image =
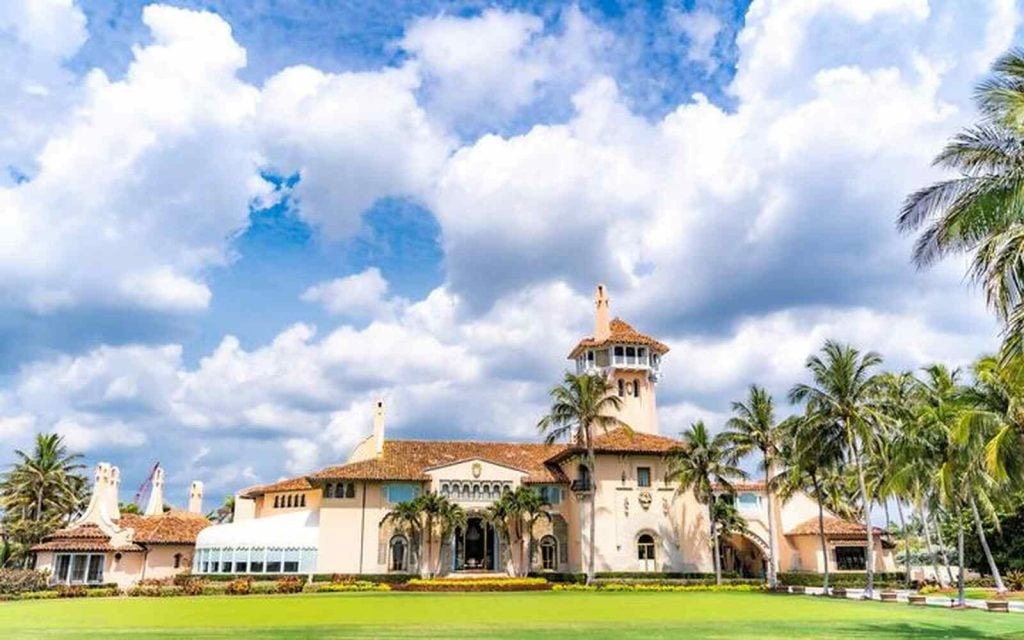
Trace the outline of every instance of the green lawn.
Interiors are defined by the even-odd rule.
[[[736,593],[582,593],[535,592],[483,594],[370,593],[240,597],[79,599],[0,603],[0,638],[190,639],[211,638],[460,638],[529,638],[533,640],[568,638],[756,638],[793,640],[802,638],[1024,638],[1024,615],[909,607],[905,605],[826,600],[820,598]]]

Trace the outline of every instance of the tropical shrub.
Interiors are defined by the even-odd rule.
[[[342,582],[325,584],[311,585],[310,591],[321,593],[348,592],[384,592],[393,590],[391,585],[371,582],[367,581],[357,581],[353,582]]]
[[[228,595],[247,595],[251,593],[253,581],[251,578],[238,578],[228,583],[224,592]]]
[[[590,585],[571,583],[553,584],[552,591],[589,591],[612,592],[739,592],[756,592],[763,591],[764,587],[760,584],[725,584],[721,585],[707,584],[652,583],[634,582],[630,583],[620,582],[611,582],[607,583]]]
[[[423,579],[415,578],[402,585],[394,585],[395,590],[416,591],[452,591],[456,592],[471,591],[512,591],[549,590],[552,585],[546,579],[537,577],[526,577],[524,578],[494,578],[472,579]]]
[[[182,581],[177,585],[181,587],[184,595],[195,596],[204,595],[207,585],[206,581],[200,578],[194,577],[190,577],[188,580]]]
[[[276,581],[276,593],[286,594],[299,593],[303,591],[303,581],[296,577],[286,577]]]
[[[184,595],[184,588],[172,585],[150,584],[138,584],[128,589],[125,593],[130,597],[172,597]]]
[[[86,597],[92,598],[101,597],[113,597],[121,595],[122,593],[120,589],[116,587],[100,587],[98,588],[90,588],[86,590]]]
[[[79,585],[57,585],[56,590],[59,598],[78,598],[87,596],[87,592],[86,587]]]
[[[779,583],[786,586],[802,586],[819,587],[823,586],[823,574],[808,571],[800,572],[779,572],[778,577]],[[866,586],[866,573],[860,572],[830,573],[829,582],[831,587],[862,588]],[[899,588],[904,586],[906,577],[903,572],[875,572],[874,577],[874,587],[879,588]]]
[[[1024,591],[1024,571],[1016,570],[1008,572],[1005,578],[1005,584],[1010,590],[1017,591]]]
[[[21,569],[0,569],[0,595],[9,594],[19,594],[27,592],[46,590],[50,576],[47,572]]]

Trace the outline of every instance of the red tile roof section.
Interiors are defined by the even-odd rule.
[[[144,516],[132,514],[124,514],[118,524],[123,527],[133,528],[134,532],[133,541],[137,543],[150,544],[194,544],[200,531],[212,524],[204,515],[181,511],[173,510],[156,516]]]
[[[546,462],[564,449],[566,445],[549,445],[530,443],[516,443],[452,441],[385,440],[382,457],[326,468],[310,476],[312,480],[350,479],[357,480],[396,480],[425,481],[429,479],[424,470],[471,459],[478,459],[522,470],[527,474],[527,483],[559,483],[568,481],[558,468]]]
[[[634,344],[647,346],[656,353],[663,354],[669,351],[668,346],[653,338],[637,331],[630,325],[616,317],[609,323],[610,329],[610,335],[606,340],[598,341],[592,337],[588,337],[581,340],[568,356],[571,359],[577,357],[584,349],[600,347],[613,344]]]
[[[110,539],[97,525],[89,523],[60,529],[45,537],[43,542],[32,547],[30,551],[113,551],[130,552],[143,551],[143,548],[135,544],[129,544],[116,547],[110,544]]]
[[[865,526],[861,523],[827,516],[824,520],[824,529],[826,536],[834,538],[864,538],[866,534]],[[813,517],[799,524],[785,534],[787,535],[819,535],[818,517]],[[885,531],[878,527],[873,527],[874,535],[887,535]]]

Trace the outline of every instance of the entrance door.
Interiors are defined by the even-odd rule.
[[[465,530],[456,530],[456,568],[464,570],[494,570],[494,557],[493,550],[495,542],[494,528],[480,517],[469,517],[466,522]]]

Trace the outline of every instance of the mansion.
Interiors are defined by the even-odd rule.
[[[435,558],[441,573],[509,570],[506,553],[501,539],[483,515],[486,508],[504,492],[526,484],[546,498],[549,517],[537,521],[528,555],[532,571],[579,572],[587,566],[590,495],[595,499],[596,522],[595,563],[597,571],[713,572],[708,508],[669,481],[670,460],[680,441],[660,434],[655,390],[668,347],[617,318],[611,320],[606,289],[597,287],[594,334],[581,340],[567,355],[578,373],[597,372],[608,377],[621,401],[618,417],[632,429],[610,431],[596,436],[596,467],[592,478],[582,463],[584,450],[577,445],[496,442],[396,440],[385,437],[385,403],[377,401],[370,435],[357,446],[346,463],[243,491],[236,497],[234,523],[206,527],[197,536],[192,568],[194,574],[325,573],[351,574],[416,573],[429,570],[416,564],[418,558]],[[821,571],[824,567],[815,501],[800,493],[783,502],[760,483],[735,484],[737,512],[747,521],[747,530],[723,540],[723,568],[749,576],[763,576],[767,549],[767,500],[773,500],[778,564],[780,571]],[[428,549],[388,516],[394,506],[425,492],[438,492],[465,509],[467,522]],[[826,547],[832,569],[864,571],[866,536],[865,526],[828,514],[825,520]],[[872,531],[877,570],[893,570],[892,546],[884,531]]]

